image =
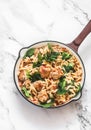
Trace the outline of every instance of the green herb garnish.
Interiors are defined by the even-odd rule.
[[[28,98],[31,96],[30,91],[29,93],[29,89],[28,91],[24,85],[22,88],[22,89],[23,94]]]
[[[62,90],[58,89],[57,94],[62,95],[68,92],[68,91],[64,89]]]
[[[81,86],[80,83],[77,87],[77,91],[76,94],[78,94],[81,90]]]
[[[55,61],[60,54],[59,52],[50,52],[52,53],[48,53],[44,55],[44,59],[48,62],[50,62]]]
[[[29,71],[26,71],[26,75],[28,79],[31,79],[31,76]]]
[[[33,48],[29,48],[31,49],[28,49],[23,58],[30,57],[33,55],[34,55],[34,53],[35,49]]]
[[[40,67],[43,61],[43,58],[40,52],[38,55],[38,61],[33,63],[33,68],[38,67]]]
[[[58,89],[57,94],[65,94],[67,91],[65,88],[67,84],[67,83],[64,76],[60,78],[58,85]]]
[[[32,74],[30,79],[32,83],[33,82],[34,82],[38,80],[44,80],[41,76],[39,72],[36,72]]]
[[[60,54],[59,52],[54,52],[52,47],[51,44],[48,43],[48,47],[50,51],[51,52],[47,52],[46,55],[45,53],[43,57],[40,52],[38,55],[38,61],[33,63],[33,68],[38,67],[40,67],[43,62],[44,59],[45,61],[50,62],[55,61]]]
[[[38,67],[40,67],[42,63],[38,62],[34,62],[33,64],[33,68]]]
[[[51,44],[48,43],[48,47],[51,52],[53,52],[53,48],[52,48]]]
[[[54,102],[54,99],[51,99],[51,102],[47,103],[40,103],[40,107],[41,106],[45,108],[48,108],[52,106]]]
[[[36,72],[31,75],[30,76],[30,72],[26,71],[26,74],[27,78],[31,80],[31,82],[34,82],[38,80],[43,80],[43,79],[40,74],[39,72]]]
[[[73,63],[69,63],[66,67],[66,65],[64,65],[64,68],[67,73],[71,70],[74,71],[74,64]]]
[[[67,52],[62,52],[61,56],[62,54],[62,57],[63,60],[69,60],[67,59],[71,58],[72,55]]]

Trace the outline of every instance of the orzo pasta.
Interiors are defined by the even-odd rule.
[[[61,45],[52,45],[49,43],[45,46],[44,46],[37,48],[31,48],[27,51],[22,59],[21,59],[19,67],[18,76],[18,81],[21,91],[26,98],[33,103],[44,107],[52,107],[59,106],[66,103],[76,96],[81,89],[82,72],[82,68],[79,61],[75,55],[66,48],[65,47],[61,47]]]

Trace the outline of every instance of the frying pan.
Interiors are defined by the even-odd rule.
[[[82,60],[78,53],[78,49],[80,45],[82,42],[91,31],[91,19],[82,31],[75,39],[76,40],[74,40],[70,43],[66,44],[56,41],[50,41],[52,40],[38,42],[29,46],[30,47],[25,47],[20,50],[19,53],[19,54],[14,67],[14,74],[13,72],[14,76],[14,81],[17,88],[21,95],[29,102],[37,106],[42,107],[42,106],[37,105],[28,100],[23,94],[20,89],[18,82],[17,72],[18,72],[20,61],[24,55],[25,53],[28,49],[34,47],[32,48],[40,47],[46,45],[48,44],[46,43],[50,43],[54,45],[55,44],[61,45],[61,47],[64,47],[69,49],[69,51],[71,51],[76,57],[79,61],[82,68],[83,75],[82,78],[81,85],[81,89],[77,96],[73,98],[69,101],[64,104],[63,104],[59,106],[53,107],[49,107],[51,108],[55,108],[60,107],[66,105],[71,102],[73,101],[77,101],[82,95],[82,91],[85,81],[86,74],[85,73],[85,68]]]

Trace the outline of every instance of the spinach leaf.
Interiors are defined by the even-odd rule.
[[[23,86],[22,89],[23,94],[28,98],[31,96],[29,91],[27,90],[25,86]]]
[[[81,90],[81,85],[80,83],[77,87],[77,95]]]
[[[64,76],[62,77],[61,77],[59,82],[58,85],[58,89],[57,94],[65,94],[67,91],[65,88],[67,84],[67,83]]]
[[[40,52],[38,55],[38,61],[33,63],[33,68],[41,66],[42,62],[43,62],[43,58]]]
[[[47,53],[44,55],[44,59],[48,62],[50,62],[55,61],[60,54],[59,52],[50,52],[52,53]]]
[[[38,55],[38,61],[33,63],[33,68],[41,66],[41,65],[43,61],[44,60],[48,62],[50,62],[55,61],[60,54],[59,52],[54,52],[51,45],[48,43],[48,47],[50,51],[51,52],[47,52],[46,55],[45,53],[43,57],[40,52]]]
[[[44,80],[41,76],[39,72],[36,72],[31,75],[30,74],[28,71],[26,72],[27,78],[31,80],[31,82],[34,82],[38,80]]]
[[[71,58],[72,54],[71,56],[68,52],[62,52],[62,58],[63,60],[67,60],[67,59]]]
[[[31,76],[29,71],[26,71],[26,75],[28,79],[31,79]]]
[[[53,52],[53,48],[52,48],[51,44],[48,43],[48,47],[51,52]]]
[[[48,47],[50,51],[51,52],[46,53],[43,58],[45,60],[48,62],[50,62],[55,61],[60,54],[59,52],[54,52],[54,51],[51,45],[48,43]]]
[[[71,70],[75,71],[74,70],[74,64],[73,63],[69,63],[66,67],[66,65],[64,65],[64,68],[67,73]]]
[[[33,55],[34,55],[34,53],[35,49],[33,48],[29,48],[31,49],[28,49],[23,58],[30,57]]]
[[[42,63],[40,62],[34,62],[33,64],[33,68],[38,67],[40,67]]]
[[[38,80],[44,80],[41,76],[39,72],[36,72],[32,74],[30,79],[32,83],[33,82],[34,82]]]
[[[43,58],[40,52],[38,55],[38,61],[41,62],[42,62]]]
[[[40,103],[40,107],[41,106],[45,108],[48,108],[52,106],[54,102],[54,99],[52,97],[51,102],[47,103]]]
[[[66,77],[65,76],[61,76],[60,78],[60,82],[61,81],[65,80]]]
[[[64,89],[62,90],[58,89],[57,94],[61,95],[67,93],[68,91]]]
[[[64,80],[62,81],[60,81],[58,85],[59,85],[59,87],[63,90],[67,84],[68,83]]]

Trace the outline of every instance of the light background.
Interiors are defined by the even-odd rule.
[[[13,78],[13,71],[14,65],[18,55],[19,50],[23,47],[31,45],[33,43],[44,40],[56,40],[64,43],[68,43],[72,41],[80,32],[88,22],[91,17],[91,0],[0,0],[0,130],[58,130],[91,130],[91,34],[87,37],[81,45],[79,49],[79,53],[84,63],[86,70],[86,82],[84,86],[82,98],[78,101],[70,104],[64,107],[57,109],[53,109],[47,110],[36,107],[30,104],[23,99],[17,90],[14,83]]]

